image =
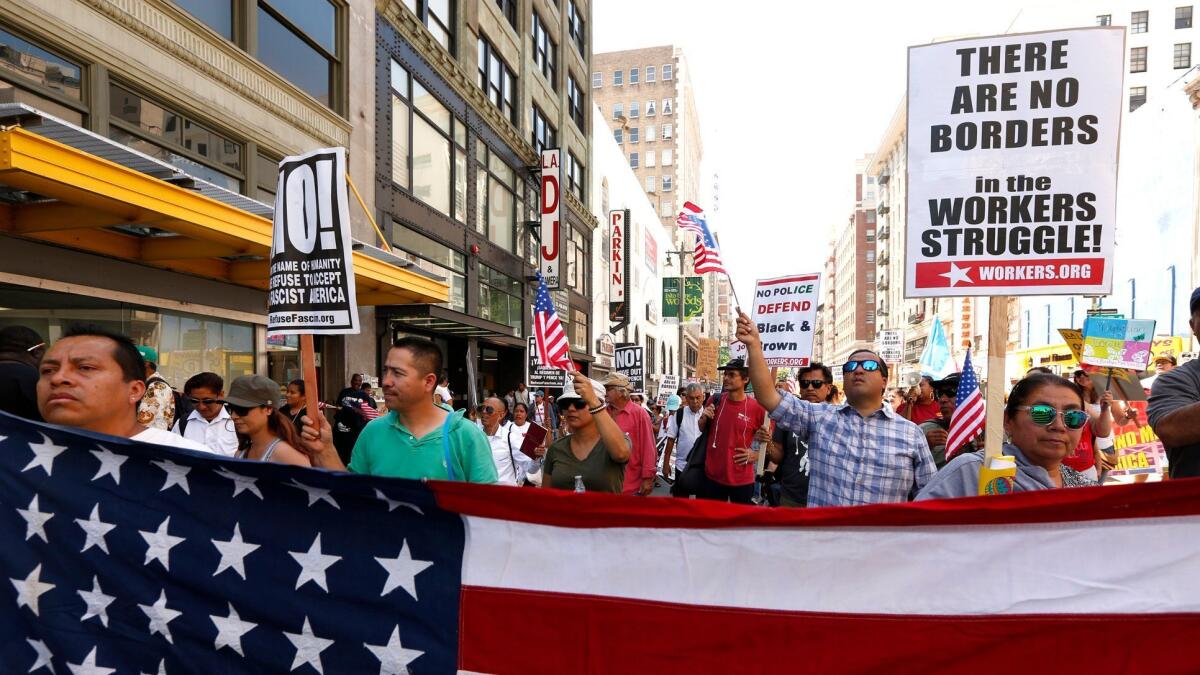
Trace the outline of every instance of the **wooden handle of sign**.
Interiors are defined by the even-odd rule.
[[[761,476],[765,470],[767,455],[767,449],[765,443],[761,449],[758,456],[756,470],[756,475]],[[770,431],[771,418],[766,414],[761,428]],[[771,380],[774,386],[777,376],[778,368],[771,368]]]
[[[987,368],[985,454],[985,466],[989,465],[991,458],[1002,454],[1003,436],[1003,415],[1006,378],[1006,357],[1009,325],[1008,314],[1009,296],[991,296],[989,300],[989,322]]]
[[[305,383],[306,405],[306,414],[314,423],[318,423],[319,405],[320,400],[316,369],[314,339],[311,334],[301,334],[300,339],[302,372]]]

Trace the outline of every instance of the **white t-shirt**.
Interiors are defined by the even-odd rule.
[[[147,427],[144,431],[130,438],[133,440],[148,443],[198,451],[216,454],[208,447],[202,444],[171,432],[151,427]]]
[[[516,432],[510,433],[512,424],[505,423],[498,425],[495,435],[489,435],[484,431],[490,446],[498,477],[498,484],[516,486],[523,481],[533,461],[519,449],[521,442]]]
[[[435,387],[435,396],[441,397],[441,402],[451,404],[452,402],[452,395],[448,387],[442,386]]]
[[[674,451],[676,470],[682,470],[686,468],[688,457],[695,442],[700,437],[699,420],[703,413],[703,408],[697,412],[693,412],[689,406],[683,406],[682,430],[677,427],[676,420],[679,411],[670,414],[667,433],[667,437],[676,439]]]
[[[238,440],[232,419],[226,409],[222,407],[219,413],[211,422],[204,419],[197,410],[193,410],[187,419],[187,423],[182,434],[180,430],[182,421],[177,421],[171,432],[205,446],[212,451],[232,458],[236,454],[238,447]]]

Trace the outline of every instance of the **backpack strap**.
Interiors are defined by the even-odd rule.
[[[448,412],[442,429],[443,439],[444,462],[446,467],[449,480],[454,481],[459,480],[453,466],[451,453],[450,434],[450,427],[454,414]]]
[[[677,411],[675,417],[676,424],[677,428],[677,434],[681,431],[682,423],[684,412],[685,406],[681,405]]]

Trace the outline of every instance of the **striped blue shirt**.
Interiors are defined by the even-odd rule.
[[[852,406],[808,403],[793,395],[784,394],[779,405],[769,415],[778,425],[793,432],[808,443],[809,477],[808,506],[842,506],[909,501],[934,475],[936,468],[924,436],[915,424],[898,416],[886,405],[865,418]]]

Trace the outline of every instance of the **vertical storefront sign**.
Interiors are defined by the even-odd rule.
[[[609,212],[609,310],[610,332],[616,332],[628,324],[630,317],[628,294],[630,283],[629,238],[628,233],[630,210],[615,210]]]
[[[548,289],[559,289],[561,285],[561,277],[560,262],[563,258],[562,251],[561,205],[562,165],[560,148],[544,149],[541,154],[541,222],[540,270]]]

